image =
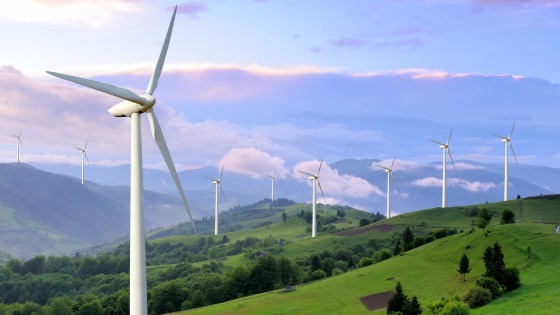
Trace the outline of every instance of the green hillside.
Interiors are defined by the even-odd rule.
[[[463,295],[485,271],[481,256],[485,248],[497,241],[502,245],[507,266],[519,267],[522,286],[481,308],[472,310],[472,314],[560,314],[560,304],[554,302],[558,292],[560,261],[560,234],[553,232],[560,214],[559,199],[549,197],[524,200],[522,209],[519,200],[475,206],[479,209],[486,206],[494,215],[486,237],[481,229],[468,234],[473,218],[469,214],[474,207],[441,209],[437,208],[406,214],[362,228],[365,232],[349,238],[356,240],[380,237],[384,233],[371,227],[392,226],[394,231],[401,230],[410,225],[416,233],[440,227],[456,228],[464,232],[438,240],[376,264],[299,287],[295,290],[287,292],[279,290],[239,299],[198,309],[177,313],[182,314],[370,314],[384,314],[386,310],[367,311],[360,301],[361,297],[394,289],[397,281],[401,281],[407,296],[416,295],[424,307],[444,296]],[[287,247],[280,255],[293,256],[327,248],[329,243],[346,242],[340,236],[324,235],[313,240],[303,238]],[[471,262],[472,271],[467,276],[467,281],[463,282],[457,271],[459,260],[463,253],[467,254]],[[500,225],[498,216],[505,207],[513,210],[520,221],[516,224]],[[287,248],[291,246],[298,248],[292,254]],[[533,255],[531,259],[527,254],[528,245]]]

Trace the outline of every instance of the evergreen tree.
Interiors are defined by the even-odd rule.
[[[463,281],[465,281],[466,275],[466,273],[469,273],[471,269],[468,257],[466,254],[463,254],[460,261],[459,265],[459,269],[457,270],[462,276],[463,274]]]
[[[497,280],[500,284],[504,285],[503,276],[505,271],[505,267],[504,256],[500,246],[498,242],[496,242],[491,246],[487,247],[483,255],[483,258],[486,269],[485,276],[493,278]]]
[[[410,227],[407,227],[403,233],[402,238],[402,247],[403,251],[407,251],[413,248],[414,246],[414,236],[410,229]]]
[[[387,314],[390,314],[394,312],[403,312],[403,309],[406,304],[408,299],[407,297],[403,292],[402,286],[400,281],[396,285],[395,289],[396,293],[393,296],[388,302],[387,310]]]
[[[403,314],[406,315],[418,315],[422,313],[422,309],[420,304],[416,296],[413,296],[405,305],[403,309]]]

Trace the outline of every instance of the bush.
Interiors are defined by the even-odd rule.
[[[380,262],[390,258],[393,256],[391,252],[389,250],[385,249],[382,250],[374,254],[374,258],[376,262]]]
[[[520,285],[519,270],[515,267],[508,267],[506,268],[505,268],[502,280],[506,291],[510,291],[520,287]]]
[[[326,272],[321,269],[314,271],[311,275],[313,280],[319,280],[327,277],[327,276]]]
[[[361,227],[366,226],[370,224],[370,221],[368,219],[364,218],[363,218],[359,220],[359,226]]]
[[[476,285],[482,288],[487,289],[491,292],[492,296],[492,299],[495,299],[502,295],[503,291],[503,289],[501,285],[495,279],[487,277],[482,277],[476,281]]]
[[[369,266],[374,264],[374,259],[369,257],[362,257],[359,262],[359,266],[362,267]]]
[[[440,315],[469,315],[470,313],[470,309],[468,305],[462,302],[458,301],[452,301],[448,303],[443,307],[443,309],[437,314]]]
[[[463,298],[463,301],[468,304],[471,308],[482,306],[488,304],[492,299],[492,293],[487,289],[476,286],[476,287],[472,288],[467,292]]]
[[[506,224],[510,224],[515,223],[515,216],[514,212],[509,209],[504,209],[502,213],[502,223]]]
[[[332,276],[336,276],[344,273],[344,271],[338,268],[334,268],[332,271]]]

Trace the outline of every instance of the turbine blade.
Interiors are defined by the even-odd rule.
[[[86,150],[88,142],[88,141],[87,139],[84,147],[84,150]]]
[[[221,181],[224,169],[224,166],[223,166],[220,174],[219,181]]]
[[[84,155],[86,159],[86,160],[88,163],[89,164],[90,164],[87,154],[84,150],[83,153],[84,151]]]
[[[317,183],[320,189],[322,195],[324,199],[326,205],[326,199],[323,192],[319,179],[317,177]]]
[[[169,26],[157,63],[149,83],[146,92],[152,95],[155,91],[158,85],[158,83],[162,70],[165,60],[170,40],[173,28],[176,13],[177,9],[176,5],[169,25]]]
[[[213,181],[217,181],[219,180],[210,177],[204,176],[203,177]]]
[[[318,169],[318,171],[316,177],[318,177],[323,163],[323,158],[320,163],[320,165]]]
[[[450,149],[448,146],[447,151],[447,152],[452,162],[454,168],[455,168],[455,164],[450,151]]]
[[[276,171],[275,171],[273,176],[271,177],[274,179],[275,179],[276,173]]]
[[[451,135],[452,137],[453,128],[452,128],[446,143],[446,145],[448,145],[450,141]]]
[[[183,203],[187,211],[187,213],[192,224],[195,235],[197,233],[195,225],[190,208],[189,208],[184,192],[175,167],[160,126],[154,111],[151,108],[147,113],[151,128],[152,134],[156,143],[157,144],[164,159],[173,178],[180,195]]]
[[[437,144],[445,146],[447,144],[445,144],[441,142],[430,139],[428,140]]]
[[[298,170],[298,172],[302,173],[311,177],[315,177],[315,175],[310,173]]]
[[[511,138],[515,124],[515,122],[514,120],[512,127],[512,128],[509,135],[508,139],[512,139]]]
[[[224,202],[226,199],[226,197],[222,187],[221,183],[218,183],[219,186],[221,191],[224,198]]]
[[[375,165],[381,168],[389,171],[390,169],[386,167],[379,165]]]
[[[512,142],[510,140],[509,144],[512,152],[516,161],[516,163],[518,163],[517,158],[515,152],[513,148]]]
[[[502,139],[508,140],[509,139],[505,137],[494,133],[490,133],[493,135]]]
[[[394,160],[395,162],[395,158],[394,156],[390,169],[388,170],[392,171],[393,170]]]
[[[122,88],[112,85],[92,80],[68,75],[49,71],[45,71],[49,74],[62,79],[76,83],[80,85],[88,87],[117,97],[123,99],[142,105],[146,104],[145,103],[145,98],[134,93],[127,89]]]

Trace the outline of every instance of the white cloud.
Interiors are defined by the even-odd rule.
[[[355,198],[367,198],[371,195],[378,196],[384,196],[383,192],[376,186],[371,184],[364,179],[346,174],[340,175],[337,170],[333,169],[327,164],[323,162],[319,178],[325,196],[333,196]],[[308,176],[299,172],[300,171],[308,172],[315,175],[319,167],[320,161],[314,160],[312,161],[300,162],[294,167],[293,176],[300,181],[308,181],[310,186],[312,186]]]
[[[416,169],[422,167],[426,166],[422,164],[414,161],[406,160],[401,160],[395,159],[394,162],[393,167],[393,171],[408,171]],[[390,168],[393,161],[393,159],[386,159],[372,164],[370,167],[373,170],[382,170],[381,168],[376,165],[379,165],[383,166],[389,168]]]
[[[286,177],[289,172],[284,165],[285,161],[278,157],[274,157],[267,153],[254,148],[234,148],[221,158],[217,165],[226,167],[228,171],[246,174],[256,179],[262,178],[268,175],[271,176],[276,172],[276,178],[280,179]]]
[[[477,181],[471,182],[464,179],[456,178],[449,178],[447,182],[447,187],[457,187],[465,190],[471,192],[485,192],[498,186],[495,183],[489,182],[483,182]],[[431,177],[426,177],[428,178],[417,179],[412,182],[413,185],[421,187],[442,187],[442,180],[437,178]]]
[[[454,164],[454,166],[453,168],[453,164],[447,166],[448,169],[457,170],[457,171],[470,170],[482,170],[485,168],[484,167],[479,165],[475,165],[463,162],[458,162]],[[442,170],[444,166],[440,165],[435,166],[438,170]]]
[[[77,25],[86,23],[96,27],[103,25],[117,12],[130,12],[139,10],[139,4],[135,1],[111,0],[20,0],[16,1],[0,1],[0,19],[22,22],[62,24],[70,24]]]

